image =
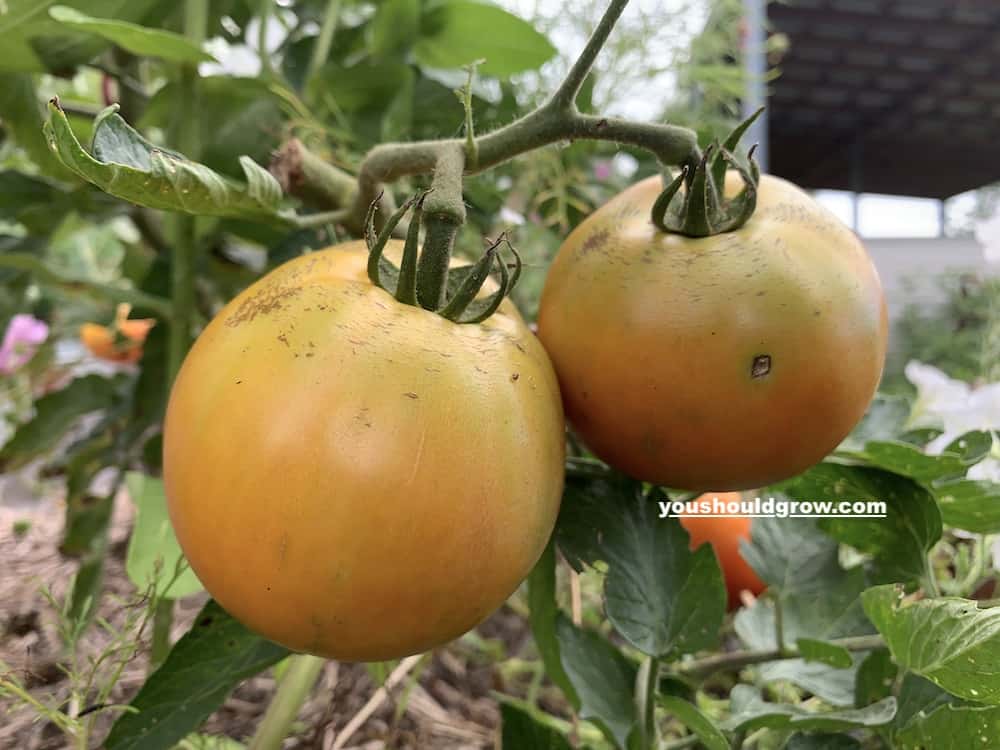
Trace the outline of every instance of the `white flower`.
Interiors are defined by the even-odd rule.
[[[943,430],[942,434],[930,442],[925,449],[929,455],[938,455],[951,443],[968,432],[1000,430],[1000,383],[993,383],[974,388],[964,382],[952,379],[936,368],[916,361],[907,364],[905,371],[907,378],[917,387],[918,395],[907,424],[908,428],[923,427],[935,427]],[[966,477],[973,479],[1000,482],[1000,443],[995,439],[989,456],[969,469]]]

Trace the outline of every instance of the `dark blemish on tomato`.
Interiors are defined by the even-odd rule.
[[[299,287],[264,286],[253,294],[242,301],[239,306],[225,321],[226,327],[236,327],[243,323],[252,321],[259,315],[266,315],[281,310],[287,300],[297,295],[303,290]]]
[[[761,297],[761,296],[765,296],[767,292],[765,291],[761,291],[757,292],[756,296]]]
[[[289,342],[286,336],[282,333],[277,336],[277,340],[283,343],[286,347],[290,346]]]
[[[750,371],[752,378],[759,378],[768,374],[771,369],[771,356],[765,354],[763,355],[756,355],[753,360]]]
[[[814,310],[813,314],[815,318],[821,316],[821,311],[819,310]]]
[[[238,379],[234,382],[237,384],[241,384],[242,382],[242,380]]]
[[[526,350],[522,344],[518,342],[514,342],[517,349],[523,353],[527,352],[526,351]]]
[[[607,229],[603,229],[594,233],[588,237],[581,247],[580,256],[586,255],[604,245],[610,237],[610,233]]]
[[[519,373],[513,373],[511,376],[511,380],[512,382],[516,382],[519,378]]]
[[[407,392],[403,395],[411,399],[417,400],[419,397],[416,393],[412,392]]]

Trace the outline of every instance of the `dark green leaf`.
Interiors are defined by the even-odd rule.
[[[815,733],[811,734],[794,734],[782,750],[861,750],[861,744],[851,736],[843,734]]]
[[[556,729],[540,722],[527,712],[507,703],[501,703],[502,737],[502,748],[509,750],[573,750],[565,736]]]
[[[730,744],[722,732],[708,716],[701,711],[692,703],[677,697],[668,696],[661,699],[661,704],[692,732],[698,736],[706,750],[730,750]]]
[[[549,679],[561,689],[575,709],[579,707],[579,701],[562,665],[556,631],[556,624],[559,611],[556,600],[556,554],[554,541],[550,540],[543,554],[527,580],[529,608],[529,620],[534,640]]]
[[[820,640],[805,638],[799,638],[795,643],[804,660],[808,662],[818,662],[839,669],[848,669],[852,667],[854,662],[850,652],[842,647]]]
[[[905,397],[880,394],[876,395],[862,420],[839,447],[844,450],[863,450],[868,441],[895,439],[899,436],[910,414],[911,408],[910,400]]]
[[[972,431],[957,438],[944,449],[945,454],[958,455],[967,464],[973,464],[977,463],[987,456],[992,448],[994,440],[994,433],[987,431]]]
[[[741,684],[734,687],[731,694],[731,716],[723,724],[723,728],[732,731],[750,731],[762,727],[777,729],[792,728],[807,730],[837,731],[859,727],[872,727],[883,726],[891,722],[896,712],[895,698],[889,698],[861,709],[848,709],[820,712],[807,710],[798,705],[772,703],[764,701],[756,688]]]
[[[218,174],[204,166],[157,147],[146,140],[110,108],[97,117],[94,136],[96,158],[83,149],[70,128],[64,112],[54,103],[50,103],[50,118],[45,127],[47,137],[61,160],[80,176],[116,197],[151,208],[214,216],[232,216],[280,223],[284,221],[279,212],[283,193],[276,180],[264,169],[248,158],[239,160],[248,182],[242,184]]]
[[[595,632],[576,628],[565,616],[559,615],[556,630],[564,669],[579,698],[580,704],[579,714],[581,718],[595,723],[620,750],[625,750],[637,722],[635,705],[632,699],[637,671],[635,666],[630,662],[608,641]]]
[[[855,707],[861,707],[885,698],[892,694],[892,688],[898,672],[898,667],[892,661],[890,652],[883,647],[870,652],[861,662],[857,670],[855,685]],[[900,695],[899,713],[903,713],[903,699]]]
[[[0,451],[0,465],[7,471],[17,468],[53,449],[63,435],[85,414],[109,407],[122,382],[121,378],[105,378],[95,374],[73,380],[61,390],[46,395],[35,402],[35,415],[32,420],[20,426],[14,436]]]
[[[918,580],[927,573],[927,553],[941,537],[942,529],[941,515],[935,500],[928,491],[911,479],[881,470],[823,462],[802,475],[778,486],[787,495],[803,500],[827,499],[841,501],[883,501],[886,505],[887,518],[838,517],[821,519],[820,528],[838,540],[872,556],[877,580],[883,582],[908,582]]]
[[[943,690],[933,683],[913,673],[907,673],[903,678],[899,691],[898,702],[898,711],[893,726],[900,730],[904,730],[913,722],[930,713],[944,705],[961,705],[967,703],[961,699]]]
[[[754,519],[751,529],[751,541],[741,543],[741,554],[762,580],[767,583],[770,589],[789,594],[798,591],[825,587],[829,580],[840,578],[843,574],[838,562],[838,544],[819,529],[814,519],[765,517]]]
[[[988,481],[961,480],[933,486],[932,491],[938,502],[944,522],[949,526],[976,533],[989,534],[1000,533],[1000,485]]]
[[[555,54],[555,49],[548,40],[528,23],[493,5],[467,0],[445,0],[427,13],[422,26],[422,35],[414,50],[420,64],[432,68],[460,68],[482,58],[486,60],[478,69],[485,75],[504,76],[538,68]]]
[[[616,630],[636,648],[650,655],[666,658],[710,648],[715,645],[725,613],[726,595],[718,561],[710,546],[704,545],[694,552],[689,550],[689,537],[675,517],[659,518],[658,498],[667,499],[659,492],[644,496],[638,483],[576,478],[567,480],[559,523],[559,544],[570,550],[568,557],[592,562],[596,559],[604,560],[610,567],[605,582],[606,614]]]
[[[107,18],[94,18],[64,5],[55,5],[49,9],[49,14],[56,22],[99,36],[136,55],[161,58],[172,61],[193,63],[213,61],[213,57],[205,52],[197,45],[180,35],[171,32],[149,28],[129,22]]]
[[[882,635],[900,667],[913,671],[953,694],[972,701],[1000,705],[1000,608],[979,609],[974,601],[949,597],[906,602],[896,586],[874,587],[863,594],[865,611]]]
[[[209,601],[198,616],[191,630],[177,642],[161,667],[148,678],[130,705],[136,711],[123,714],[115,723],[103,746],[108,750],[168,750],[199,726],[218,707],[237,684],[273,665],[289,654],[287,650],[252,633],[232,618],[215,601]]]

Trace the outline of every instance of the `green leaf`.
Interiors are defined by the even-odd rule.
[[[417,60],[422,65],[433,68],[459,68],[481,59],[486,60],[478,69],[483,75],[506,76],[523,71],[537,69],[554,55],[556,50],[546,38],[528,23],[493,5],[467,0],[447,0],[436,6],[425,15],[421,37],[414,49]]]
[[[203,590],[202,585],[186,562],[173,531],[167,512],[167,503],[162,481],[131,471],[126,477],[126,483],[130,496],[136,507],[136,517],[129,543],[126,561],[126,571],[133,584],[141,591],[145,591],[153,583],[157,598],[180,598]]]
[[[850,669],[854,663],[851,653],[845,648],[820,640],[805,638],[799,638],[795,643],[804,660],[808,662],[818,662],[839,669]]]
[[[974,601],[949,597],[906,602],[896,586],[887,585],[873,588],[864,593],[863,600],[866,613],[884,638],[897,664],[924,677],[948,692],[963,698],[984,703],[1000,705],[1000,608],[979,609]]]
[[[892,694],[892,688],[898,672],[897,666],[893,663],[889,649],[881,648],[870,652],[861,662],[857,670],[855,684],[855,707],[861,707],[885,698]],[[899,713],[903,711],[903,701],[901,695],[900,700]]]
[[[891,697],[861,709],[847,709],[819,712],[807,710],[798,705],[765,702],[756,688],[741,684],[734,687],[731,694],[731,715],[721,726],[730,731],[750,731],[763,727],[778,729],[792,728],[806,730],[838,731],[860,727],[876,727],[890,724],[896,712],[896,701]]]
[[[946,452],[936,456],[926,454],[918,447],[908,443],[899,441],[870,441],[859,451],[842,451],[838,454],[858,459],[878,468],[923,482],[949,477],[963,476],[969,466],[960,455]]]
[[[697,708],[693,703],[674,696],[666,696],[660,699],[660,703],[701,740],[702,745],[708,750],[730,750],[730,745],[724,734],[715,724],[712,719]]]
[[[857,740],[846,734],[813,733],[811,734],[794,734],[782,750],[861,750],[862,746]]]
[[[43,134],[44,112],[42,103],[38,96],[33,76],[23,73],[0,74],[0,117],[3,121],[4,129],[17,145],[24,150],[44,175],[63,180],[76,180],[75,175],[63,165],[51,152]],[[0,203],[4,216],[16,198],[20,197],[23,205],[23,196],[10,195],[6,189]],[[5,40],[5,56],[10,53]]]
[[[924,716],[945,705],[954,705],[967,704],[962,699],[943,690],[933,683],[913,673],[907,673],[903,678],[899,691],[898,702],[898,711],[894,721],[894,727],[899,730],[904,730],[913,722],[918,721]]]
[[[171,32],[148,28],[140,25],[123,21],[103,18],[94,18],[64,5],[57,5],[49,8],[49,15],[58,22],[99,36],[136,55],[148,57],[156,57],[171,61],[194,63],[215,61],[214,57],[204,51],[197,45],[180,35]]]
[[[620,634],[632,645],[644,653],[661,658],[673,658],[681,654],[712,648],[717,642],[726,607],[726,594],[717,558],[708,544],[690,552],[688,535],[675,517],[660,518],[658,500],[667,498],[658,490],[645,497],[639,482],[577,479],[567,480],[559,523],[559,543],[570,548],[569,558],[584,556],[584,561],[604,560],[609,568],[605,583],[605,607],[608,618]]]
[[[933,486],[932,491],[938,503],[945,525],[976,533],[987,534],[1000,533],[1000,485],[989,481],[975,480],[959,480]]]
[[[892,747],[896,750],[968,750],[972,748],[996,748],[1000,734],[1000,706],[986,706],[944,705],[915,721],[911,722],[907,728],[895,734]]]
[[[130,705],[136,711],[123,714],[115,723],[103,746],[108,750],[168,750],[199,726],[218,707],[237,684],[273,665],[289,654],[287,650],[252,633],[231,617],[216,603],[210,600],[201,611],[190,631],[175,644],[163,665],[148,678]]]
[[[825,462],[815,466],[802,475],[778,486],[780,490],[791,496],[802,500],[829,499],[840,501],[883,501],[886,505],[887,518],[825,518],[820,521],[820,528],[838,540],[872,556],[874,573],[878,582],[908,582],[921,579],[927,572],[927,553],[942,535],[941,514],[933,497],[925,488],[908,478],[876,469]]]
[[[83,415],[109,407],[124,379],[120,377],[106,378],[95,374],[72,380],[64,389],[47,394],[35,402],[35,415],[32,420],[20,426],[9,442],[0,449],[0,464],[5,472],[18,468],[53,449],[62,437]]]
[[[995,438],[994,433],[987,431],[971,431],[955,439],[945,449],[943,453],[957,455],[967,464],[971,465],[979,462],[988,456],[993,446]]]
[[[629,737],[637,727],[636,709],[632,697],[635,685],[637,670],[612,644],[597,633],[575,627],[565,616],[559,615],[556,627],[563,667],[579,698],[580,704],[579,717],[597,725],[609,740],[622,750],[628,747]]]
[[[372,53],[377,56],[400,55],[413,44],[419,34],[421,5],[419,0],[384,0],[379,6],[370,28],[371,38],[369,47]]]
[[[550,540],[543,554],[527,579],[529,610],[529,621],[535,643],[549,679],[561,689],[574,708],[579,708],[579,701],[562,665],[556,631],[556,625],[559,612],[556,600],[556,557],[554,541]]]
[[[863,570],[843,571],[838,562],[838,543],[818,530],[815,519],[758,518],[753,521],[750,543],[742,546],[742,554],[769,585],[769,590],[776,595],[782,609],[784,638],[788,644],[803,639],[826,641],[838,638],[870,634],[874,631],[863,611],[860,596],[867,584]],[[757,670],[765,683],[787,680],[837,706],[854,706],[855,670],[838,668],[802,659],[787,659],[758,665]],[[750,608],[741,609],[734,620],[737,634],[751,649],[772,649],[776,647],[775,601],[762,597]]]
[[[501,747],[519,750],[572,750],[572,747],[564,735],[554,728],[538,721],[529,713],[507,703],[501,702],[502,738]]]
[[[283,193],[277,182],[268,172],[248,158],[239,160],[247,179],[245,184],[238,183],[180,155],[157,147],[144,138],[115,113],[115,107],[108,108],[96,118],[94,134],[94,155],[87,153],[78,142],[57,102],[49,104],[50,117],[44,128],[51,147],[65,164],[79,175],[114,196],[146,207],[201,215],[238,217],[273,222],[286,221],[279,213]]]

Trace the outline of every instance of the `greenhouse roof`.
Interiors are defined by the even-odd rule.
[[[791,45],[778,66],[781,76],[771,83],[768,105],[771,153],[770,171],[807,187],[944,198],[1000,180],[1000,0],[795,0],[794,5],[771,3],[768,13],[772,31],[787,34]]]

